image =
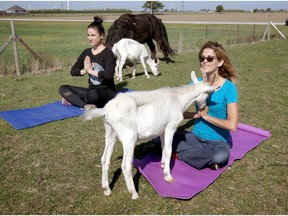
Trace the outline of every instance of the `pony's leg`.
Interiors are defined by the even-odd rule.
[[[151,59],[155,60],[156,61],[157,60],[156,53],[156,48],[153,42],[153,40],[149,40],[148,42],[147,40],[147,45],[148,45],[151,52]]]
[[[109,124],[105,123],[104,122],[105,130],[105,147],[104,152],[101,158],[102,170],[102,187],[104,190],[104,195],[108,196],[111,194],[111,190],[109,186],[108,175],[109,168],[111,157],[111,156],[113,152],[114,145],[116,141],[116,134],[112,127]]]
[[[143,58],[141,58],[141,63],[143,67],[146,78],[149,79],[150,78],[148,73],[147,70],[145,62],[145,59]]]
[[[138,198],[139,197],[137,192],[136,191],[132,175],[132,165],[134,150],[135,145],[136,141],[136,136],[132,136],[134,135],[127,137],[126,135],[125,140],[122,141],[123,147],[123,159],[121,167],[125,179],[126,185],[128,190],[131,195],[131,197],[133,200]]]
[[[175,131],[174,129],[167,129],[166,128],[164,137],[165,141],[165,144],[163,150],[162,149],[164,156],[164,168],[163,172],[164,174],[164,178],[167,182],[172,183],[175,181],[172,176],[171,174],[170,167],[170,163],[172,151],[172,144],[173,138]]]

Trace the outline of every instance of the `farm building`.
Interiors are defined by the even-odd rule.
[[[17,5],[15,5],[11,7],[6,10],[6,13],[9,14],[26,14],[27,12],[27,10],[26,9],[21,7]]]

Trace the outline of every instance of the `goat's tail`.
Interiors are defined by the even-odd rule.
[[[93,108],[95,109],[91,109],[86,111],[85,112],[83,115],[85,121],[90,120],[92,120],[94,118],[101,117],[105,115],[104,110],[104,108]]]

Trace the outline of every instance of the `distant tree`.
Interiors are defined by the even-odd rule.
[[[218,5],[217,4],[216,9],[215,11],[218,13],[222,13],[224,10],[224,9],[223,5]]]
[[[157,1],[146,1],[142,7],[143,9],[144,7],[145,12],[148,8],[149,9],[151,10],[151,14],[154,14],[154,11],[158,11],[159,9],[163,9],[164,7],[164,6],[161,2]]]

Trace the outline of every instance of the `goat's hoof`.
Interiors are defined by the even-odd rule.
[[[165,180],[169,183],[174,183],[175,181],[175,180],[172,176],[168,177],[170,176],[165,176]]]
[[[150,77],[148,76],[145,78],[150,79]]]
[[[106,196],[110,196],[111,194],[111,190],[110,189],[106,189],[105,191],[104,189],[104,195]]]
[[[133,76],[132,75],[132,79],[135,79],[137,77]]]
[[[132,193],[131,198],[133,200],[135,200],[139,198],[139,195],[136,193]]]

